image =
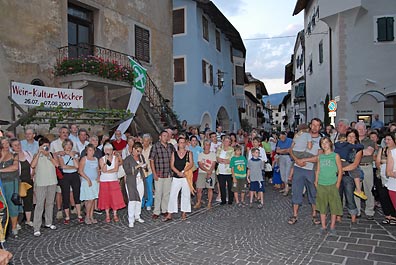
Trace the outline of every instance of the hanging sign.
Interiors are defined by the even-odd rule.
[[[83,90],[75,89],[58,88],[39,86],[27,84],[16,82],[12,82],[10,89],[11,98],[17,103],[21,105],[36,106],[44,105],[44,107],[56,107],[83,108]]]

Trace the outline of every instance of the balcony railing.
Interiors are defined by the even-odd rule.
[[[81,43],[76,45],[71,45],[59,48],[58,62],[56,69],[61,63],[78,59],[94,58],[102,61],[111,63],[118,66],[119,69],[124,69],[121,71],[128,71],[132,73],[131,65],[128,56],[132,58],[140,64],[142,63],[136,58],[132,56],[112,50],[98,46],[85,43]],[[161,93],[160,90],[147,72],[147,80],[144,95],[149,101],[150,105],[157,114],[160,115],[162,122],[164,122],[166,126],[175,126],[181,129],[180,121],[169,105],[169,101],[164,98]],[[56,75],[65,75],[68,73],[57,73],[55,70]],[[83,68],[79,68],[81,72],[85,72]],[[129,79],[119,80],[128,82]],[[113,79],[111,75],[108,79]]]
[[[130,55],[123,53],[119,52],[102,47],[86,43],[78,43],[80,44],[66,46],[59,48],[59,53],[58,62],[65,60],[69,60],[73,59],[94,57],[99,58],[105,61],[116,62],[121,66],[129,68],[131,67],[128,57]]]

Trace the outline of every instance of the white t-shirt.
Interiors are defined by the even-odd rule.
[[[220,145],[221,147],[221,141],[218,141],[216,144],[212,142],[211,141],[210,152],[214,152],[215,154],[217,151],[217,149]]]
[[[277,142],[276,142],[275,138],[271,137],[270,136],[269,140],[272,152],[273,151],[277,150],[276,149]]]
[[[218,168],[219,175],[220,174],[228,174],[229,164],[225,164],[219,163]],[[220,155],[219,153],[219,158],[226,159],[227,155],[227,152],[225,150],[221,150]]]
[[[389,177],[387,182],[386,185],[387,189],[392,191],[396,191],[396,178],[392,177]],[[394,173],[396,170],[396,149],[392,149],[391,151],[391,155],[394,162],[393,171]]]
[[[58,139],[51,142],[50,147],[50,152],[55,153],[57,152],[64,151],[64,148],[62,146],[63,141],[59,138]],[[72,151],[76,151],[77,153],[77,149],[75,144],[73,142],[73,146]]]
[[[216,161],[216,154],[213,152],[209,152],[211,153],[206,154],[202,152],[198,156],[198,162],[200,162],[204,164],[205,169],[209,170]],[[206,172],[202,171],[203,170],[199,169],[199,174],[206,174]]]
[[[90,142],[86,141],[83,143],[82,144],[80,140],[78,140],[78,141],[74,143],[73,147],[73,149],[75,145],[76,148],[78,153],[81,154],[81,153],[89,143]]]

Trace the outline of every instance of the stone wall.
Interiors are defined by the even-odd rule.
[[[12,120],[11,106],[7,98],[9,94],[9,87],[11,80],[28,83],[37,78],[43,80],[46,86],[60,86],[59,79],[54,77],[53,71],[58,55],[58,48],[67,45],[67,0],[52,1],[48,0],[34,0],[30,1],[14,0],[2,0],[0,15],[0,107],[1,119]],[[134,55],[134,25],[136,24],[150,31],[150,63],[144,65],[148,70],[149,74],[160,89],[164,97],[172,101],[173,97],[172,50],[172,0],[82,0],[69,2],[94,10],[94,44],[100,46],[123,53]]]

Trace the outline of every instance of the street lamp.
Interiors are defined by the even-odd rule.
[[[217,85],[213,84],[213,94],[217,94],[216,93],[220,92],[223,87],[224,83],[224,76],[225,72],[220,71],[219,69],[217,72]]]

